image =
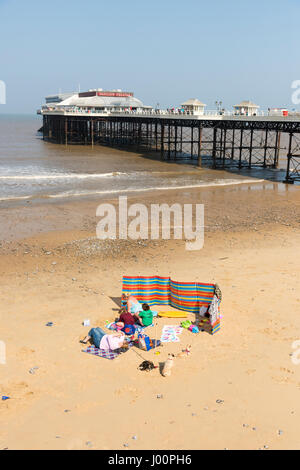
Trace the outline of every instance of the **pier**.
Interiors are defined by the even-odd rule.
[[[101,145],[129,149],[146,153],[158,152],[162,160],[168,161],[185,160],[193,161],[200,167],[205,164],[217,169],[234,168],[238,169],[258,167],[277,169],[284,139],[286,149],[286,163],[285,182],[292,183],[300,180],[300,113],[289,114],[287,109],[270,109],[266,112],[260,111],[258,105],[246,100],[234,106],[232,113],[226,111],[219,106],[218,110],[206,111],[206,105],[197,99],[190,99],[181,104],[180,108],[163,110],[144,105],[141,100],[135,98],[133,93],[120,90],[105,91],[99,88],[85,92],[54,95],[46,97],[46,104],[39,112],[43,117],[43,139],[60,144]]]
[[[90,145],[106,145],[120,148],[124,147],[143,152],[159,152],[162,160],[173,161],[185,159],[194,161],[201,167],[204,159],[210,159],[212,168],[224,168],[234,167],[239,169],[256,167],[269,168],[278,168],[279,157],[282,134],[288,135],[287,159],[285,182],[292,183],[300,180],[300,118],[292,116],[245,116],[203,115],[199,116],[187,115],[124,112],[107,114],[103,113],[80,112],[57,110],[52,111],[48,110],[42,112],[43,116],[43,138],[48,141],[67,145],[71,144]]]

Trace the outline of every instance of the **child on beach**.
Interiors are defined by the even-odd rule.
[[[137,316],[139,319],[141,325],[145,327],[150,326],[153,322],[153,313],[151,310],[149,305],[145,303],[142,306],[143,309]]]

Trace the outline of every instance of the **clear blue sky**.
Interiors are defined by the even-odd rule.
[[[282,106],[295,107],[291,102],[291,81],[300,79],[299,58],[299,30],[300,0],[125,0],[0,0],[0,80],[5,80],[7,87],[7,105],[0,105],[0,113],[33,113],[40,105],[45,95],[58,92],[77,90],[79,82],[82,90],[101,87],[106,89],[119,88],[133,92],[147,105],[176,106],[188,98],[196,97],[204,101],[211,110],[216,100],[222,100],[227,109],[243,99],[251,99],[264,107]]]

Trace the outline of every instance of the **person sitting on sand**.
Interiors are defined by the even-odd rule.
[[[145,303],[142,306],[143,310],[137,315],[139,319],[141,325],[145,327],[150,326],[153,322],[153,313],[151,310],[149,305]]]
[[[137,314],[141,311],[143,310],[141,303],[138,301],[136,297],[131,294],[127,292],[128,293],[124,293],[123,298],[126,302],[127,306],[127,311],[133,314]]]
[[[95,346],[100,349],[110,350],[114,350],[122,348],[126,348],[128,345],[124,333],[120,332],[109,335],[105,333],[102,329],[98,327],[99,328],[92,328],[89,332],[87,336],[80,343],[86,344],[91,340]]]
[[[127,308],[123,307],[119,310],[120,317],[118,322],[116,322],[116,326],[117,328],[122,330],[126,335],[134,335],[135,331],[135,327],[134,326],[136,322],[137,321],[135,316],[133,316],[129,311],[128,313],[126,309]]]

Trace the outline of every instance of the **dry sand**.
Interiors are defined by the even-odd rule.
[[[292,343],[300,338],[299,254],[300,230],[299,189],[266,183],[265,187],[233,188],[164,194],[164,201],[204,202],[206,211],[206,232],[204,249],[197,252],[187,252],[183,241],[133,242],[95,242],[95,201],[0,209],[0,219],[2,239],[0,262],[0,339],[7,344],[7,365],[0,365],[0,395],[8,395],[12,399],[0,402],[0,449],[125,449],[167,449],[255,449],[267,447],[271,449],[300,449],[299,419],[300,415],[300,368],[291,361]],[[178,352],[188,343],[192,344],[192,355],[184,359],[177,359],[171,377],[163,379],[158,368],[149,373],[139,371],[138,366],[142,360],[133,349],[111,362],[82,353],[79,341],[87,332],[81,322],[88,318],[94,326],[103,326],[106,320],[113,320],[116,314],[122,275],[165,275],[183,281],[218,282],[223,292],[221,331],[213,336],[203,333],[197,335],[184,331],[179,344],[164,344],[158,356],[152,351],[141,355],[159,364],[165,360],[169,352]],[[147,203],[162,199],[162,194],[142,196]],[[174,320],[159,319],[157,337],[166,323],[174,324]],[[51,321],[54,327],[44,326]],[[36,366],[34,374],[28,372]]]

